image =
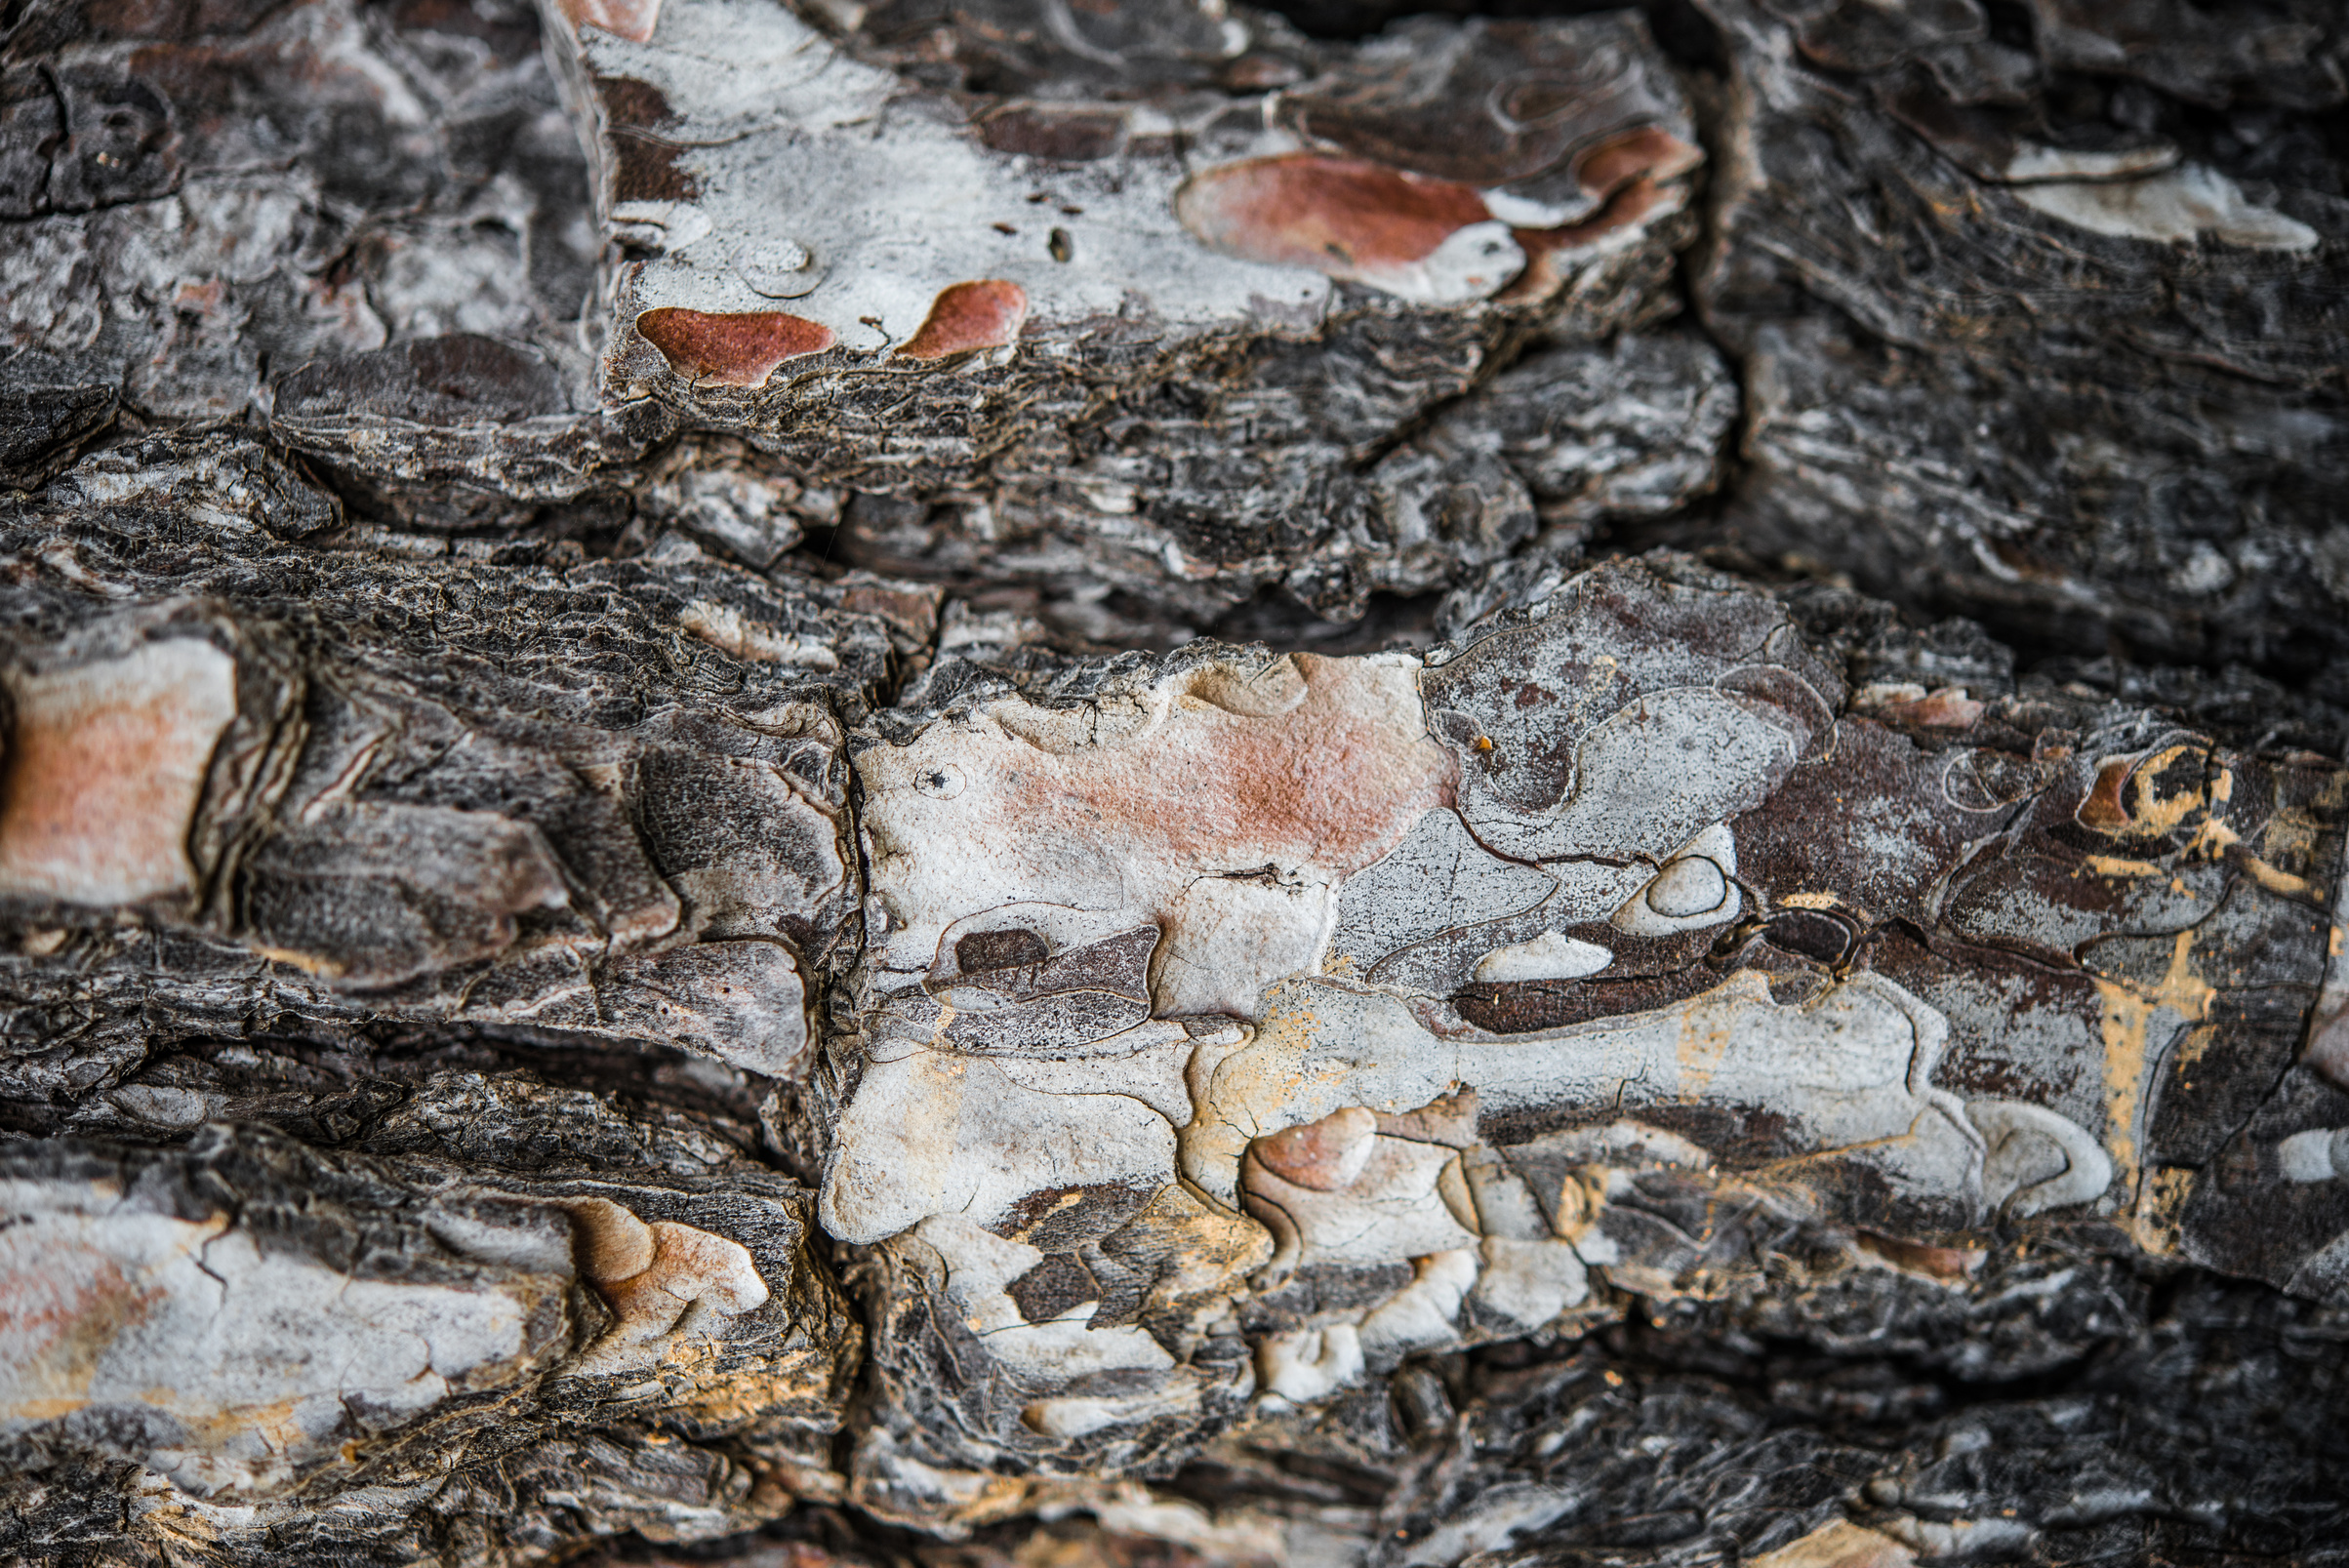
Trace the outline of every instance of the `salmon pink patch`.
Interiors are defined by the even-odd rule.
[[[952,284],[938,294],[922,326],[897,352],[901,358],[937,359],[971,350],[1006,346],[1015,342],[1028,313],[1028,296],[1019,284],[1001,280],[982,280]]]

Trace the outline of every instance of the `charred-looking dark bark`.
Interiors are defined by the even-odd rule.
[[[0,11],[0,1562],[82,1565],[968,1564],[1765,1565],[2349,1562],[2349,937],[2344,937],[2349,281],[2349,23],[2320,3],[1661,0],[1642,9],[1313,4],[588,0],[146,6],[34,0]]]

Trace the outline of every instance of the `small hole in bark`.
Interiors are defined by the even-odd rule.
[[[1772,919],[1765,928],[1766,939],[1776,947],[1833,966],[1843,962],[1851,946],[1851,932],[1843,922],[1831,915],[1813,910],[1795,910]]]

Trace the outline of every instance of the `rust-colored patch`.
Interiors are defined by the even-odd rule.
[[[1564,258],[1611,233],[1636,226],[1678,199],[1653,178],[1641,175],[1617,191],[1600,213],[1582,222],[1546,230],[1517,229],[1512,231],[1527,258],[1525,268],[1516,280],[1494,297],[1497,302],[1519,302],[1547,298],[1565,280]]]
[[[1963,688],[1937,688],[1921,699],[1890,704],[1881,709],[1878,716],[1887,723],[1920,728],[1960,730],[1970,729],[1981,717],[1987,706],[1981,701],[1970,698]]]
[[[614,158],[611,198],[616,203],[690,201],[701,195],[699,183],[678,164],[685,148],[660,141],[623,134],[613,139]]]
[[[61,1244],[20,1246],[0,1265],[0,1350],[8,1375],[0,1380],[0,1419],[39,1422],[70,1415],[90,1402],[90,1386],[109,1350],[124,1334],[140,1326],[167,1292],[123,1271],[118,1262],[90,1244],[68,1239]]]
[[[1186,181],[1176,195],[1177,218],[1201,241],[1226,254],[1260,262],[1312,267],[1335,277],[1368,279],[1424,261],[1460,227],[1492,220],[1479,194],[1468,185],[1413,176],[1368,161],[1315,153],[1293,153],[1240,162],[1201,172]]]
[[[120,659],[24,678],[14,683],[15,720],[0,784],[0,891],[92,905],[116,905],[186,890],[193,880],[186,841],[215,744],[235,713],[235,667],[230,656],[203,641],[182,638],[150,643]]]
[[[1378,1129],[1377,1115],[1363,1107],[1351,1106],[1308,1124],[1285,1129],[1255,1140],[1250,1149],[1257,1161],[1276,1175],[1296,1186],[1318,1191],[1333,1191],[1349,1186],[1361,1171]]]
[[[1002,280],[982,280],[953,284],[939,292],[922,326],[897,352],[900,358],[936,359],[973,350],[1005,346],[1015,342],[1028,311],[1028,295],[1018,284]]]
[[[648,43],[653,36],[661,8],[661,0],[558,0],[559,9],[575,29],[591,26],[637,43]]]
[[[836,340],[831,328],[789,313],[772,311],[710,313],[680,307],[661,307],[643,312],[635,320],[637,332],[660,350],[677,376],[722,385],[758,386],[785,361],[830,348]]]
[[[1004,930],[972,933],[959,938],[954,947],[958,969],[965,975],[1040,964],[1050,956],[1041,937],[1021,927]]]
[[[935,637],[943,591],[935,587],[916,588],[892,584],[854,574],[841,580],[840,609],[850,614],[874,616],[908,636],[926,643]]]
[[[2099,767],[2093,785],[2076,812],[2077,819],[2085,825],[2106,833],[2126,832],[2132,824],[2123,797],[2123,789],[2137,761],[2134,757],[2106,759]]]
[[[867,781],[874,883],[918,922],[902,940],[927,963],[949,921],[1025,900],[1117,911],[1168,933],[1154,962],[1153,997],[1181,997],[1186,1011],[1254,1016],[1261,981],[1304,965],[1321,905],[1295,898],[1291,876],[1321,882],[1356,871],[1387,855],[1428,809],[1451,803],[1456,778],[1450,753],[1427,738],[1415,671],[1398,661],[1328,659],[1298,653],[1260,668],[1214,664],[1101,704],[1053,709],[1011,697],[989,704],[971,727],[936,725],[911,745],[876,757]]]
[[[1263,714],[1248,711],[1243,698],[1198,677],[1175,709],[1186,722],[1157,727],[1132,747],[1056,755],[1025,746],[1006,759],[995,807],[1003,820],[1135,833],[1137,854],[1192,867],[1269,856],[1325,864],[1349,874],[1386,854],[1423,811],[1452,802],[1452,768],[1447,755],[1415,740],[1400,745],[1374,670],[1359,662],[1292,655],[1301,701]]]
[[[1858,1247],[1896,1268],[1943,1280],[1956,1280],[1968,1277],[1979,1269],[1987,1255],[1982,1249],[1940,1246],[1861,1229],[1853,1236]]]
[[[1641,177],[1660,183],[1694,170],[1704,160],[1703,150],[1658,127],[1648,126],[1607,141],[1579,156],[1574,169],[1577,183],[1593,197],[1606,198]]]

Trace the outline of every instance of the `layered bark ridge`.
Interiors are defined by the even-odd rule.
[[[2187,5],[1682,3],[1561,18],[1393,18],[1385,7],[654,0],[153,7],[32,0],[0,27],[0,1554],[34,1563],[1450,1564],[2334,1561],[2348,1537],[2338,1348],[2349,1322],[2349,1017],[2340,430],[2349,38],[2332,7],[2280,0],[2238,21]]]
[[[2055,1256],[2157,1275],[2191,1264],[2322,1304],[2343,1297],[2343,1058],[2328,980],[2349,772],[2310,753],[2247,753],[2164,714],[1982,670],[1963,689],[1880,678],[1936,650],[1843,590],[1766,591],[1667,555],[1541,583],[1433,649],[1334,658],[1202,641],[1162,656],[946,649],[932,596],[878,581],[750,574],[673,537],[624,562],[538,544],[453,558],[428,540],[338,529],[329,501],[249,439],[152,438],[85,459],[22,506],[6,539],[10,719],[0,854],[10,938],[7,1455],[18,1548],[103,1559],[525,1561],[602,1535],[679,1542],[740,1533],[809,1500],[932,1532],[1073,1508],[1218,1552],[1276,1556],[1350,1530],[1401,1561],[1453,1561],[1571,1512],[1556,1480],[1517,1478],[1462,1514],[1428,1470],[1374,1519],[1272,1507],[1230,1474],[1250,1452],[1316,1453],[1438,1357],[1512,1342],[1571,1343],[1630,1314],[1991,1313],[2021,1291],[2071,1302]],[[1849,1513],[1830,1498],[1779,1519],[1929,1544],[1960,1525],[1910,1509],[1899,1464]],[[1147,1486],[1205,1467],[1227,1476],[1220,1513]]]

